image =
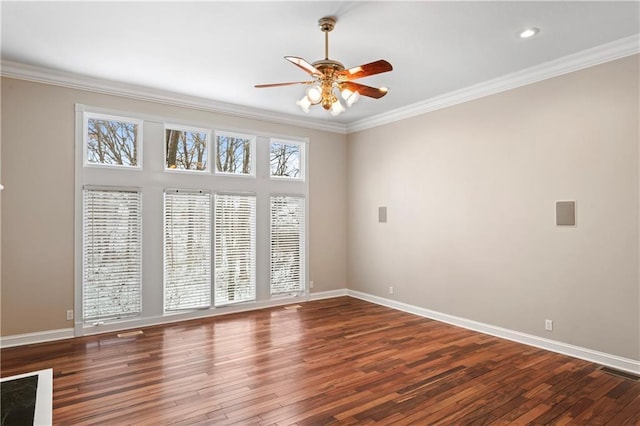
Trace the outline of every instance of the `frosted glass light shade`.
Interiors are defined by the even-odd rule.
[[[349,89],[345,89],[341,91],[341,95],[346,102],[348,107],[350,107],[359,100],[360,96],[358,92],[357,91],[353,92]]]
[[[319,103],[322,99],[322,91],[320,87],[316,85],[313,85],[308,88],[306,92],[307,98],[309,99],[310,103],[314,105]]]
[[[296,102],[297,105],[301,107],[302,110],[306,113],[308,113],[310,110],[311,102],[307,96],[305,95],[304,97],[297,101]]]
[[[340,100],[336,100],[332,105],[329,112],[332,116],[336,116],[340,114],[345,111],[345,109],[343,105],[338,101]]]

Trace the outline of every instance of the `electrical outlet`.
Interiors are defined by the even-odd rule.
[[[66,319],[69,320],[73,320],[74,318],[74,314],[73,310],[67,310],[66,313]]]
[[[394,292],[394,288],[393,286],[389,286],[389,294],[393,294]]]
[[[313,281],[309,281],[309,287],[310,289],[314,288],[314,283]]]
[[[552,331],[553,329],[553,321],[548,319],[546,319],[545,322],[545,330],[548,331]]]

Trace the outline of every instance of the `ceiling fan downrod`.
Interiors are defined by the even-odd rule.
[[[325,60],[329,60],[328,45],[328,34],[334,29],[336,22],[336,17],[324,17],[319,19],[318,24],[321,30],[325,35]]]

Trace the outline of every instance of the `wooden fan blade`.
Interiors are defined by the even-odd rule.
[[[303,58],[291,56],[285,56],[285,59],[289,61],[303,70],[309,74],[313,76],[321,76],[322,74],[321,72]]]
[[[303,84],[311,84],[315,82],[313,81],[300,81],[296,82],[286,82],[282,83],[264,84],[255,85],[254,87],[257,88],[264,88],[275,87],[292,85]]]
[[[347,89],[353,92],[357,91],[360,95],[378,99],[386,95],[388,90],[385,88],[376,88],[357,83],[351,82],[345,82],[340,84],[340,89]]]
[[[347,81],[353,80],[390,71],[394,70],[393,69],[392,65],[385,60],[379,60],[373,62],[348,69],[337,73],[340,78]]]

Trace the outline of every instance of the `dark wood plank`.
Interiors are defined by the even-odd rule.
[[[640,383],[601,372],[594,364],[444,324],[347,297],[302,303],[296,309],[277,308],[145,328],[142,335],[119,338],[114,333],[2,350],[2,377],[45,368],[54,368],[54,424],[218,425],[249,424],[271,425],[462,424],[468,425],[501,424],[640,424]]]

